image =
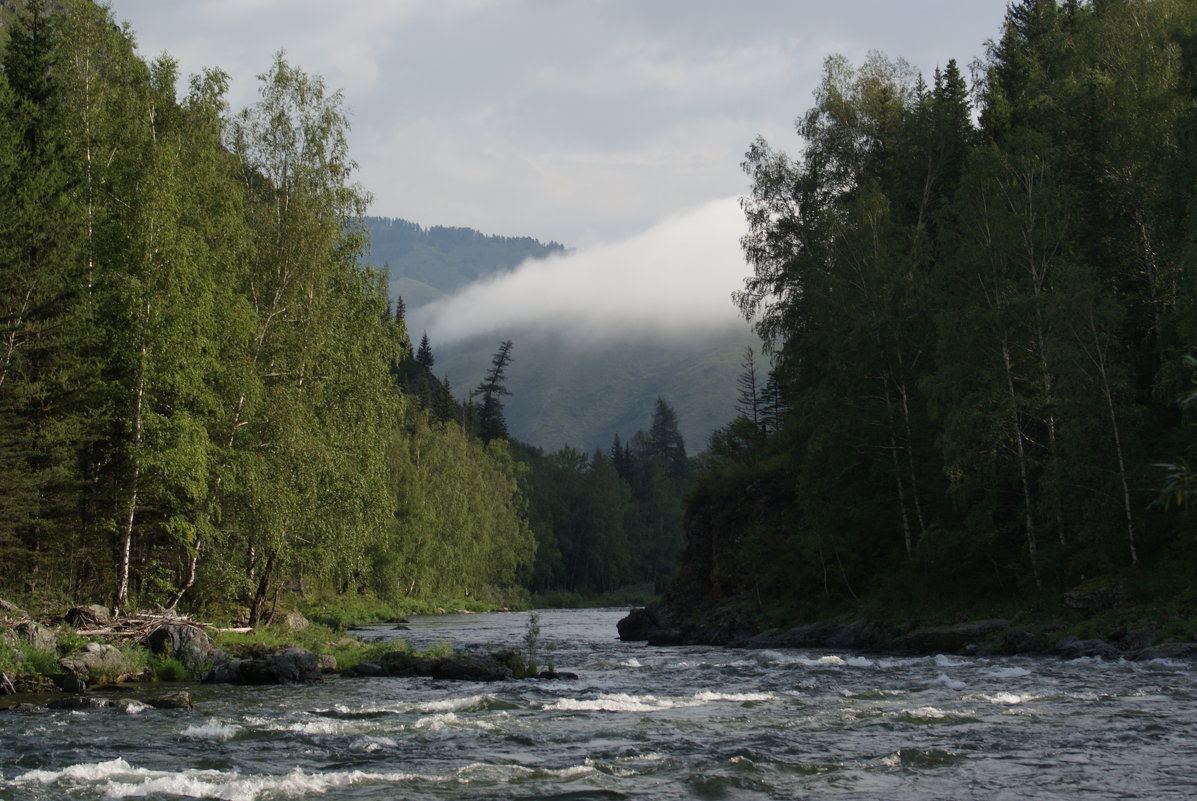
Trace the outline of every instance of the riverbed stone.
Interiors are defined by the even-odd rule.
[[[1149,646],[1138,650],[1132,655],[1135,660],[1171,659],[1197,659],[1197,643],[1185,642],[1166,642],[1156,645]]]
[[[54,699],[46,704],[47,708],[52,709],[79,710],[91,710],[109,708],[114,704],[110,699],[93,696],[75,695],[66,698]]]
[[[202,677],[203,683],[225,683],[255,685],[268,684],[308,684],[323,681],[316,655],[308,649],[297,646],[284,647],[256,649],[248,658],[231,658],[226,655],[215,663]]]
[[[985,619],[941,626],[920,628],[900,636],[893,643],[892,649],[901,653],[915,653],[919,654],[942,653],[960,654],[966,652],[971,646],[974,650],[980,642],[999,634],[1009,628],[1011,621],[1004,619]]]
[[[666,607],[657,602],[653,602],[646,606],[634,608],[629,611],[628,615],[617,622],[617,630],[619,637],[622,641],[649,641],[655,633],[671,629],[677,629],[679,623]]]
[[[118,698],[111,701],[111,707],[118,710],[123,713],[132,715],[141,713],[150,708],[146,703],[132,698]]]
[[[146,703],[150,706],[159,709],[194,709],[193,697],[187,691],[178,691],[155,696],[147,699]]]
[[[1067,635],[1055,644],[1054,653],[1065,659],[1086,658],[1117,659],[1127,655],[1123,651],[1107,641],[1096,639],[1081,639],[1073,635]]]
[[[423,677],[443,680],[489,682],[500,681],[512,678],[513,674],[510,668],[491,657],[464,656],[442,657],[421,657],[398,651],[384,654],[376,661],[383,675],[402,677]]]

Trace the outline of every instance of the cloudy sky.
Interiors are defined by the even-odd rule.
[[[360,181],[375,196],[371,213],[433,224],[470,226],[488,233],[532,236],[584,249],[641,234],[658,223],[746,193],[747,185],[738,163],[757,133],[790,152],[797,149],[791,121],[808,106],[824,57],[837,52],[859,61],[871,48],[908,59],[926,74],[952,57],[967,65],[998,30],[1007,0],[427,0],[111,0],[114,16],[133,25],[143,57],[167,51],[178,59],[185,74],[216,65],[233,75],[232,103],[239,107],[254,100],[255,75],[267,69],[274,52],[285,48],[291,61],[343,91],[353,119],[352,150],[361,168]]]

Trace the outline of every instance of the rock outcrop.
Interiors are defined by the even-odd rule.
[[[308,684],[322,681],[320,662],[315,654],[308,649],[296,646],[254,649],[247,658],[235,658],[221,653],[214,665],[202,677],[203,683],[223,683],[252,685],[275,684]]]

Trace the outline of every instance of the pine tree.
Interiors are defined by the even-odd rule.
[[[474,396],[480,399],[474,403],[479,437],[487,444],[496,439],[507,439],[508,433],[503,413],[502,396],[511,395],[504,384],[506,367],[511,361],[512,341],[503,341],[492,359],[491,365],[484,379],[474,391]]]
[[[420,344],[415,357],[416,363],[426,370],[431,370],[435,362],[434,356],[429,341],[428,335],[425,331],[422,336]]]

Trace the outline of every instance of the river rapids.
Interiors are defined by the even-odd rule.
[[[0,714],[0,799],[16,801],[115,799],[224,799],[228,801],[428,799],[863,799],[888,801],[1054,799],[1191,799],[1197,796],[1197,665],[1182,661],[1116,662],[1046,658],[890,657],[807,650],[748,651],[700,647],[658,648],[616,640],[615,623],[626,609],[541,611],[539,664],[578,673],[578,680],[526,680],[491,684],[453,683],[414,678],[334,678],[318,686],[257,688],[193,685],[196,710],[13,711]],[[523,647],[528,613],[415,618],[410,631],[370,630],[365,637],[401,637],[422,648],[445,641],[459,648]]]

